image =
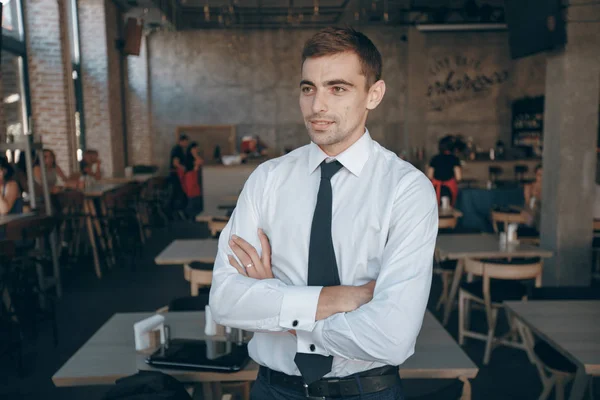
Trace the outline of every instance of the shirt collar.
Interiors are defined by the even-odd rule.
[[[367,128],[364,134],[358,140],[342,153],[333,158],[340,162],[343,166],[356,176],[359,176],[370,155],[373,142]],[[308,159],[309,174],[312,174],[323,161],[329,158],[327,154],[321,150],[321,148],[313,142],[311,142],[309,148],[309,161]]]

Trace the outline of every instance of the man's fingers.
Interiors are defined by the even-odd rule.
[[[262,229],[259,229],[258,232],[259,239],[261,243],[262,251],[262,257],[261,257],[264,265],[266,269],[271,269],[271,249],[269,240],[265,233],[264,233]]]
[[[244,269],[232,255],[228,255],[228,259],[231,265],[241,274],[245,276],[248,276],[245,270]]]
[[[255,248],[242,238],[232,234],[232,239],[236,245],[240,247],[246,254],[251,259],[247,263],[252,263],[253,267],[251,268],[255,268],[260,277],[264,277],[266,273],[262,264],[262,262]],[[245,263],[246,267],[248,265],[245,260],[240,260]]]
[[[258,278],[258,274],[255,267],[254,263],[248,254],[241,247],[237,245],[238,244],[231,239],[229,243],[231,249],[243,265],[242,266],[245,270],[248,276],[256,279]]]

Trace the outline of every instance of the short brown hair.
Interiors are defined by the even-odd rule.
[[[347,52],[353,52],[358,56],[361,66],[361,72],[366,78],[368,88],[381,79],[382,73],[382,58],[380,53],[370,39],[365,35],[349,27],[342,28],[334,27],[328,27],[318,32],[310,39],[305,44],[302,54],[302,65],[309,57],[318,57],[332,55]]]

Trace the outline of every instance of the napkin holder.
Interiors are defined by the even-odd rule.
[[[164,326],[165,317],[158,314],[145,319],[134,324],[135,351],[146,354],[152,352],[161,345],[165,343],[165,324]]]

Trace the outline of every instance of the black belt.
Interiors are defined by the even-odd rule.
[[[400,379],[398,367],[389,366],[378,368],[342,378],[325,378],[306,386],[301,376],[292,376],[261,366],[259,370],[259,375],[263,376],[270,384],[298,392],[309,398],[339,397],[346,396],[356,396],[373,393],[388,389],[397,385],[400,383]]]

